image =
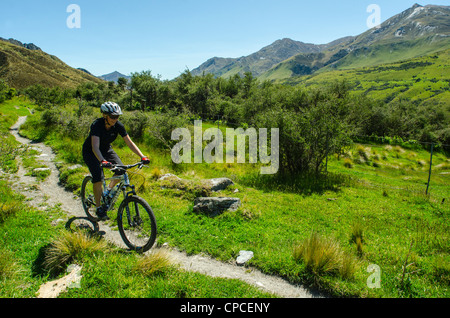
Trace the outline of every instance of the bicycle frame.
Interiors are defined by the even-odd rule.
[[[129,178],[128,174],[126,170],[136,166],[139,166],[139,170],[142,166],[139,162],[138,164],[127,166],[118,166],[114,167],[117,168],[125,170],[123,174],[124,175],[114,176],[110,178],[104,178],[103,183],[103,189],[106,189],[106,186],[107,182],[111,182],[113,180],[120,180],[118,184],[114,187],[118,187],[118,190],[114,196],[109,203],[109,205],[108,210],[113,209],[112,208],[116,202],[121,192],[123,193],[124,199],[125,199],[131,195],[136,195],[135,186],[130,184]],[[126,192],[129,187],[131,191]]]

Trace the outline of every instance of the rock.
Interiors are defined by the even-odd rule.
[[[32,170],[35,172],[49,171],[51,169],[49,168],[36,168]]]
[[[234,184],[232,180],[228,178],[215,178],[213,179],[209,179],[204,181],[211,186],[211,191],[217,192],[225,189],[229,186]]]
[[[170,178],[175,178],[176,180],[180,180],[182,179],[177,176],[173,174],[169,173],[167,174],[166,174],[162,176],[157,180],[160,181]]]
[[[66,221],[63,219],[56,219],[58,220],[53,220],[51,223],[52,226],[57,226],[59,223],[64,222]],[[47,209],[47,207],[44,208]]]
[[[241,203],[240,198],[218,197],[200,197],[195,199],[193,211],[199,213],[204,213],[211,217],[217,216],[221,214],[225,211],[236,211],[240,207]]]
[[[73,165],[69,167],[68,166],[68,170],[71,170],[69,171],[77,169],[82,168],[82,165],[78,164],[74,164],[76,165]]]
[[[243,251],[240,251],[238,256],[236,260],[236,263],[239,265],[243,265],[249,261],[249,260],[253,258],[254,254],[252,251],[247,251],[241,250]]]
[[[80,288],[80,282],[82,278],[81,271],[82,267],[75,264],[69,266],[67,270],[68,274],[60,279],[53,281],[48,282],[40,287],[39,291],[36,293],[38,294],[37,298],[57,298],[59,294],[63,292],[69,288]]]

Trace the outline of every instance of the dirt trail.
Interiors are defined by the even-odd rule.
[[[59,172],[55,164],[55,155],[51,148],[41,143],[36,143],[19,135],[19,128],[26,121],[26,117],[20,117],[18,121],[10,130],[11,134],[21,143],[32,147],[42,154],[37,157],[41,161],[50,169],[51,173],[44,182],[36,183],[35,177],[25,176],[26,172],[20,164],[17,174],[11,177],[12,187],[30,199],[29,204],[37,208],[44,210],[59,204],[61,209],[66,212],[68,218],[77,217],[85,217],[79,198],[75,197],[73,193],[65,190],[59,183]],[[170,256],[172,260],[186,270],[208,275],[214,277],[237,279],[241,280],[284,298],[306,298],[321,297],[303,287],[298,285],[293,285],[278,277],[267,275],[262,273],[256,269],[221,262],[201,255],[189,256],[185,253],[181,252],[174,248],[169,248]],[[100,224],[100,231],[104,232],[104,238],[116,245],[125,248],[125,246],[118,231],[114,231],[104,224]]]

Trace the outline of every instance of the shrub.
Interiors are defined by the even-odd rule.
[[[147,127],[149,126],[149,115],[141,111],[133,111],[135,112],[123,114],[125,115],[121,117],[121,122],[123,122],[129,134],[132,138],[137,140],[141,140]]]
[[[152,114],[148,116],[148,130],[150,137],[158,147],[165,148],[170,151],[177,142],[171,139],[172,135],[172,131],[178,128],[187,128],[189,124],[188,116],[182,114],[178,115],[176,112],[172,110],[164,113],[160,113]]]
[[[323,171],[325,167],[324,161],[326,157],[335,154],[341,154],[345,146],[350,144],[349,136],[350,132],[345,117],[348,111],[346,97],[339,93],[337,98],[333,90],[312,90],[309,95],[298,98],[288,103],[280,97],[275,106],[257,113],[254,120],[257,128],[267,128],[269,132],[271,128],[279,128],[280,137],[279,144],[279,153],[284,155],[280,158],[280,171],[286,173],[313,172],[317,174]]]

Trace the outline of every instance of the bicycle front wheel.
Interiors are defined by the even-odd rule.
[[[137,196],[128,196],[121,204],[118,210],[117,219],[118,228],[121,236],[126,245],[132,250],[143,253],[149,250],[153,245],[156,239],[157,231],[156,219],[151,208],[145,200]]]
[[[80,196],[81,196],[82,205],[85,212],[87,216],[90,220],[96,221],[97,219],[95,212],[96,212],[96,207],[94,195],[93,190],[93,178],[90,176],[86,176],[82,183]]]

